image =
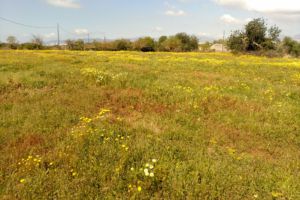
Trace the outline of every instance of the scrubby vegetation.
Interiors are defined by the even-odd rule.
[[[300,43],[296,41],[289,37],[285,37],[283,41],[283,45],[282,46],[284,49],[284,51],[291,55],[298,57],[300,56]]]
[[[179,33],[173,36],[161,36],[157,42],[154,38],[148,37],[141,37],[134,41],[131,41],[127,39],[118,39],[110,41],[94,41],[90,43],[85,43],[83,39],[73,40],[66,40],[65,45],[59,46],[45,46],[42,39],[37,36],[33,36],[32,42],[19,44],[17,40],[14,36],[9,36],[7,39],[7,43],[3,44],[1,48],[18,49],[26,49],[33,50],[46,49],[50,50],[57,49],[80,50],[81,51],[85,50],[106,51],[122,51],[126,50],[137,51],[150,52],[156,51],[179,52],[183,52],[198,51],[199,46],[198,41],[198,37],[184,33]]]
[[[212,199],[300,199],[300,180],[300,60],[289,58],[270,58],[250,56],[235,56],[228,53],[165,53],[66,51],[19,51],[0,51],[0,199]],[[126,47],[126,41],[119,42],[120,46]]]

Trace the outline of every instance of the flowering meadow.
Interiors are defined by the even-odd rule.
[[[300,60],[289,58],[271,58],[242,55],[238,56],[227,53],[151,53],[129,52],[29,51],[0,51],[0,199],[189,199],[218,199],[222,200],[251,199],[300,199]]]

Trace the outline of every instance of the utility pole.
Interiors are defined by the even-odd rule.
[[[222,47],[222,52],[224,52],[225,38],[225,29],[223,32],[223,40],[222,44],[223,42]]]
[[[90,33],[88,33],[88,43],[90,43]]]
[[[59,25],[57,22],[57,45],[60,46],[60,34]]]

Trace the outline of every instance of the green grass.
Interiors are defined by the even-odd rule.
[[[127,52],[81,52],[59,51],[0,51],[0,199],[231,199],[300,199],[300,59],[270,58],[214,53],[149,53]],[[153,172],[154,177],[145,176]]]

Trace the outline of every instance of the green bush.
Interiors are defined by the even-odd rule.
[[[285,37],[283,40],[283,47],[286,53],[287,53],[293,56],[299,57],[300,55],[300,43],[296,41],[289,37]]]

